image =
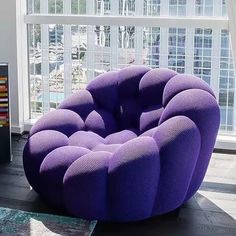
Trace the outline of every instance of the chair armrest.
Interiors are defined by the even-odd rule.
[[[183,203],[189,187],[199,155],[201,144],[201,138],[199,130],[194,122],[185,116],[176,116],[169,119],[160,125],[153,134],[153,137],[157,144],[160,156],[160,178],[157,193],[153,210],[153,215],[158,214],[162,214],[173,210],[180,206]]]

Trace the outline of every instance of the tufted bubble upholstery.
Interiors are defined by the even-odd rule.
[[[172,211],[195,194],[203,179],[213,150],[219,126],[220,118],[219,109],[213,92],[205,82],[194,76],[180,74],[168,69],[151,69],[145,66],[131,66],[116,72],[108,72],[99,76],[89,83],[86,90],[77,92],[62,102],[56,110],[50,112],[37,121],[31,130],[29,139],[24,149],[23,161],[26,176],[30,184],[48,204],[57,208],[65,209],[74,216],[90,219],[121,221],[129,221],[140,220]]]

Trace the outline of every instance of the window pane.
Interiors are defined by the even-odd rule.
[[[61,14],[87,14],[110,15],[134,15],[157,16],[161,15],[180,16],[186,16],[188,7],[193,8],[195,16],[213,16],[213,9],[216,7],[220,8],[217,14],[220,14],[217,16],[226,16],[226,0],[220,0],[220,6],[218,2],[211,0],[194,0],[194,5],[187,6],[192,3],[192,1],[180,0],[168,0],[164,1],[158,0],[143,0],[142,10],[140,6],[136,7],[136,0],[119,0],[115,1],[109,0],[73,0],[69,1],[65,0],[27,0],[28,14],[40,13]],[[42,12],[40,12],[40,1],[44,1],[48,2],[48,12],[45,12],[46,9],[42,9],[41,8]],[[70,7],[70,12],[65,12],[64,9],[69,9]],[[65,5],[72,4],[69,6]]]

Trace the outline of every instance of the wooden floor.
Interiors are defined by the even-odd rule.
[[[109,236],[116,235],[129,236],[133,235],[138,236],[170,235],[191,236],[199,235],[212,236],[210,235],[219,236],[236,236],[236,155],[214,153],[205,179],[198,193],[187,203],[181,207],[178,214],[171,214],[166,216],[153,218],[145,221],[133,223],[121,224],[99,222],[97,225],[93,234],[95,236]],[[24,175],[22,164],[22,155],[23,147],[26,141],[25,138],[13,137],[13,154],[14,158],[12,163],[0,166],[0,206],[19,209],[29,211],[41,212],[57,214],[64,214],[61,212],[56,212],[45,205],[39,198],[35,192],[30,190],[29,185]]]

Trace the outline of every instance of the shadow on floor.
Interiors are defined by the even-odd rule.
[[[201,236],[218,236],[216,235],[235,236],[236,234],[236,221],[229,215],[209,200],[200,194],[198,192],[194,197],[181,207],[178,214],[172,214],[160,217],[156,217],[143,221],[131,223],[117,223],[99,222],[96,227],[93,236],[106,236],[117,235],[128,236],[132,235],[139,236],[152,236],[156,235],[165,236]]]

